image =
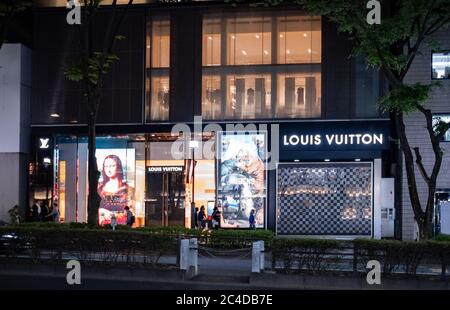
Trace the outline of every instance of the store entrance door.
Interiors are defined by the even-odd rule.
[[[183,171],[182,167],[148,167],[147,172],[147,188],[146,211],[146,226],[184,226],[185,206],[185,184]]]

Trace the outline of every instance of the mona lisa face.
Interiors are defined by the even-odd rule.
[[[117,164],[115,160],[110,158],[107,158],[104,163],[104,171],[107,177],[112,178],[118,177],[117,176]]]

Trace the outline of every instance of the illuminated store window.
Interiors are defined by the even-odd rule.
[[[147,121],[159,121],[168,120],[169,116],[169,89],[170,85],[169,80],[170,54],[170,24],[169,17],[152,17],[147,24],[146,51],[146,113]]]
[[[278,75],[278,101],[276,111],[276,116],[282,118],[305,118],[320,117],[321,104],[321,100],[320,96],[321,92],[320,83],[320,74],[311,75],[299,74],[291,74],[287,75]]]
[[[113,213],[116,217],[117,223],[122,225],[126,224],[126,216],[125,207],[129,206],[136,218],[135,226],[144,226],[145,222],[145,144],[142,136],[109,137],[98,137],[96,141],[97,147],[96,151],[97,165],[100,175],[98,181],[98,192],[101,199],[98,216],[100,225],[109,225]],[[88,170],[88,146],[86,137],[69,137],[61,136],[56,139],[55,160],[55,166],[54,183],[56,187],[53,200],[60,205],[61,221],[68,222],[87,222]]]
[[[227,20],[227,65],[243,65],[266,64],[271,64],[271,54],[272,50],[271,45],[271,17],[261,17],[245,18],[237,17],[228,19]]]
[[[293,12],[272,11],[263,15],[230,14],[205,16],[203,20],[203,67],[202,90],[202,114],[204,118],[212,120],[221,118],[234,119],[283,118],[317,118],[321,116],[321,17],[303,15]]]
[[[234,75],[227,78],[227,94],[226,117],[234,119],[243,119],[266,118],[271,116],[271,80],[270,75],[243,75],[237,76]]]
[[[212,18],[213,19],[205,19],[203,22],[203,55],[202,53],[203,61],[203,66],[214,66],[221,65],[221,20]]]
[[[450,52],[446,52],[442,53],[433,53],[432,56],[432,79],[450,79]]]
[[[169,117],[169,79],[167,76],[161,77],[152,77],[151,82],[151,96],[150,119],[153,120],[167,120]]]
[[[321,63],[321,17],[299,16],[277,17],[278,39],[278,63],[281,64],[304,63]]]
[[[222,117],[221,108],[221,80],[220,76],[203,76],[202,81],[202,106],[203,116],[207,119],[219,119]]]
[[[170,24],[169,20],[164,19],[160,18],[161,19],[153,19],[152,23],[151,32],[151,46],[152,60],[151,64],[152,68],[168,68],[170,65]]]

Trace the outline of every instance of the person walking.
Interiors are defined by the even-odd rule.
[[[127,218],[126,225],[130,227],[132,227],[135,221],[135,217],[128,206],[126,208],[125,206],[126,215],[127,213]]]
[[[252,209],[249,217],[249,228],[254,230],[255,228],[256,230],[255,219],[255,211],[256,210]]]
[[[34,222],[39,222],[40,220],[41,207],[41,203],[38,199],[33,205],[31,209],[31,221]]]
[[[206,227],[206,220],[205,207],[202,205],[198,214],[198,221],[200,224],[201,229],[205,229]]]
[[[60,215],[59,208],[57,204],[58,203],[54,203],[52,210],[47,216],[51,221],[58,223],[60,222]]]
[[[213,210],[212,216],[212,225],[213,229],[218,230],[220,227],[221,217],[221,213],[218,207],[216,205]]]
[[[199,210],[198,207],[195,207],[194,212],[194,219],[193,217],[194,225],[194,229],[198,229],[198,214]]]

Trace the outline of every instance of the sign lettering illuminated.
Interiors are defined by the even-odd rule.
[[[295,146],[299,145],[308,146],[319,146],[324,143],[329,146],[346,145],[383,145],[384,141],[384,134],[368,134],[359,133],[355,134],[329,134],[323,135],[319,134],[307,135],[283,135],[283,146]]]
[[[48,149],[49,147],[49,143],[50,139],[48,138],[40,138],[40,149]]]
[[[183,171],[183,167],[181,166],[156,166],[154,167],[148,167],[148,172],[181,172]]]

